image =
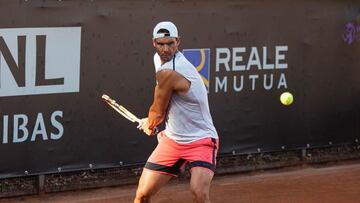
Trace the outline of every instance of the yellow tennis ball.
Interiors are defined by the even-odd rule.
[[[280,99],[281,103],[284,105],[290,105],[292,104],[294,100],[293,95],[289,92],[285,92],[281,94]]]

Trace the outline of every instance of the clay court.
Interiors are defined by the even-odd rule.
[[[360,163],[350,163],[334,166],[309,167],[288,169],[275,170],[262,172],[221,176],[216,176],[211,189],[211,199],[213,203],[246,203],[250,202],[257,203],[281,202],[302,203],[315,203],[322,202],[327,203],[338,202],[345,203],[360,202]],[[20,202],[37,203],[41,202],[64,203],[94,203],[107,202],[105,203],[131,202],[137,186],[133,185],[124,187],[114,187],[90,190],[48,194],[37,196],[8,199],[0,200],[1,203],[11,203]],[[192,202],[191,195],[188,190],[188,182],[175,180],[157,194],[153,202],[158,203],[181,203]]]

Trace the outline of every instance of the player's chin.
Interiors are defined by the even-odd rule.
[[[168,62],[169,61],[172,59],[172,56],[168,55],[164,56],[161,56],[162,61]]]

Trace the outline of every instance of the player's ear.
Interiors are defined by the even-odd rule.
[[[181,38],[179,37],[177,38],[176,39],[178,47],[179,46],[181,41]]]
[[[156,39],[152,39],[153,46],[156,47]]]

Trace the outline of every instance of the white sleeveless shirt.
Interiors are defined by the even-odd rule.
[[[213,124],[209,109],[207,91],[205,86],[199,74],[196,69],[185,57],[182,53],[178,51],[173,59],[161,65],[161,60],[157,52],[154,56],[154,63],[156,71],[157,72],[164,69],[174,70],[186,78],[191,83],[190,88],[187,93],[183,96],[173,92],[168,108],[166,122],[165,135],[179,143],[189,143],[208,137],[218,139],[218,134]]]

